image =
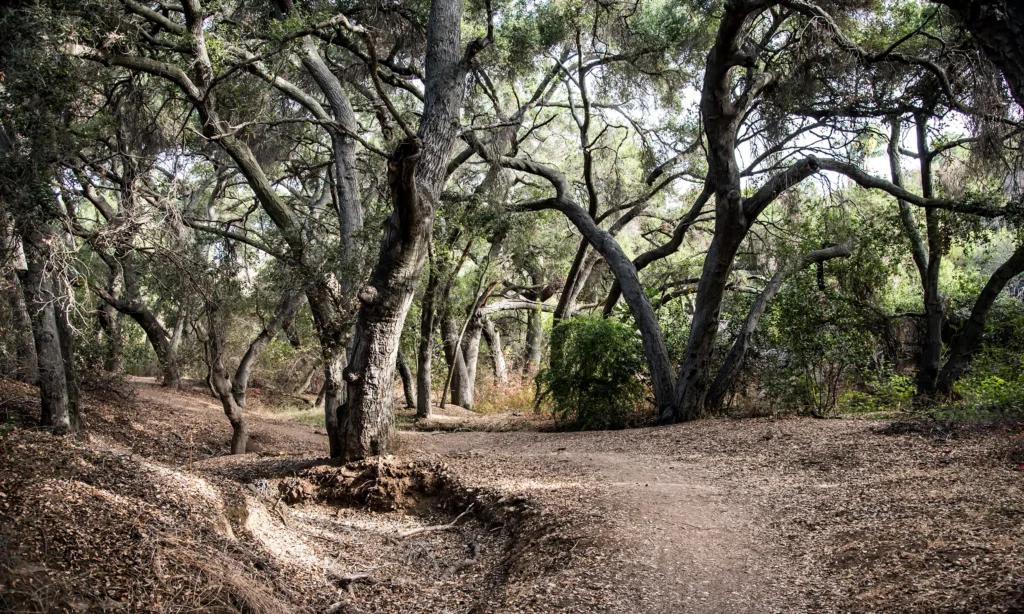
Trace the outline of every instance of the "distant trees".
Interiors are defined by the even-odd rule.
[[[285,352],[287,331],[302,328],[318,341],[318,357],[302,359],[299,388],[322,381],[324,421],[333,457],[352,459],[385,452],[393,442],[396,381],[402,379],[403,402],[425,418],[450,384],[452,403],[473,409],[485,382],[501,387],[567,363],[550,336],[558,324],[595,312],[637,330],[644,356],[643,383],[662,422],[684,421],[722,410],[738,385],[779,298],[812,267],[821,301],[851,301],[888,322],[890,305],[867,291],[853,296],[841,262],[881,248],[858,233],[890,215],[898,232],[878,257],[902,281],[904,263],[912,268],[921,346],[915,357],[917,388],[923,399],[949,394],[981,345],[987,315],[1021,270],[1018,242],[1004,250],[1018,225],[1020,113],[1006,92],[1018,94],[1018,9],[994,2],[891,3],[882,8],[796,0],[728,0],[709,7],[689,1],[602,6],[585,1],[506,6],[435,0],[425,5],[327,5],[279,0],[261,6],[99,0],[78,12],[50,2],[4,9],[6,88],[0,94],[6,160],[24,159],[3,172],[4,252],[25,251],[25,274],[4,273],[10,288],[10,321],[33,321],[32,348],[23,337],[11,353],[23,365],[32,360],[55,416],[73,395],[75,340],[110,370],[133,367],[131,335],[145,334],[167,387],[195,372],[206,375],[234,430],[232,452],[246,450],[245,395],[261,358]],[[947,270],[955,249],[998,241],[1006,261],[984,271],[966,318],[952,313]],[[843,223],[822,222],[853,193],[870,195],[872,216],[847,214]]]

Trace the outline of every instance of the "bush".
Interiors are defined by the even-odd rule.
[[[879,372],[866,379],[864,386],[865,390],[850,390],[840,399],[840,410],[846,412],[868,413],[883,412],[902,412],[909,411],[912,407],[916,388],[911,376],[898,374],[884,367]]]
[[[997,374],[987,369],[974,368],[972,372],[960,379],[954,386],[954,390],[962,399],[967,408],[979,413],[1021,413],[1024,409],[1024,379],[1018,373],[1010,374],[1004,372]]]
[[[550,395],[556,420],[581,429],[604,429],[623,428],[635,422],[641,412],[647,409],[646,395],[647,389],[646,364],[641,341],[634,329],[625,324],[599,317],[577,317],[555,327],[552,332],[552,355],[549,367],[538,375],[543,397]]]

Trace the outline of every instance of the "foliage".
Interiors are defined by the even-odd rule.
[[[639,411],[646,408],[646,366],[642,346],[635,329],[612,319],[581,316],[555,326],[552,332],[552,356],[550,366],[538,375],[543,395],[550,395],[554,406],[553,412],[557,420],[580,429],[602,429],[626,427],[636,420]]]
[[[770,315],[770,342],[777,348],[779,369],[770,375],[765,384],[766,392],[774,402],[795,406],[801,411],[817,416],[829,415],[837,410],[840,399],[851,379],[861,371],[870,367],[878,341],[865,321],[865,314],[856,306],[834,295],[817,289],[813,271],[806,271],[792,280],[786,290],[777,297]]]
[[[905,412],[911,410],[916,389],[912,377],[895,372],[886,366],[867,378],[862,389],[852,389],[843,394],[839,403],[839,411],[855,413]]]

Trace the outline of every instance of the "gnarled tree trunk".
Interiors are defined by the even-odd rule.
[[[21,231],[27,266],[20,274],[26,302],[31,320],[37,363],[38,381],[41,405],[41,426],[50,427],[54,434],[61,435],[70,433],[78,421],[72,418],[73,399],[69,392],[60,328],[58,322],[58,304],[57,285],[53,277],[50,246],[53,237],[29,226]]]
[[[465,89],[465,74],[470,57],[463,58],[461,43],[462,0],[432,0],[428,22],[423,113],[416,138],[408,138],[395,149],[388,163],[388,177],[394,211],[386,224],[378,262],[368,284],[359,293],[360,307],[351,361],[346,371],[348,395],[343,431],[343,458],[354,459],[380,453],[387,449],[394,436],[393,395],[394,372],[399,339],[428,250],[436,209],[455,137]],[[466,55],[470,56],[481,47],[472,43]]]

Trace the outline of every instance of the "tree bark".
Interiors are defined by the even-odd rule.
[[[16,344],[15,353],[18,365],[15,378],[25,383],[35,384],[38,376],[38,371],[32,323],[26,303],[26,297],[21,280],[16,272],[12,270],[6,273],[5,277],[9,287],[8,298],[12,318],[12,325],[16,334]]]
[[[745,93],[734,100],[734,83],[729,70],[740,65],[754,68],[756,60],[742,44],[746,25],[751,15],[766,8],[758,2],[732,2],[726,4],[715,42],[707,57],[700,107],[707,144],[707,184],[713,186],[716,212],[714,234],[706,257],[697,291],[689,338],[675,391],[674,413],[662,415],[662,422],[691,420],[700,417],[704,410],[711,362],[719,327],[721,306],[733,261],[751,225],[761,211],[797,178],[790,176],[796,165],[774,177],[747,200],[742,197],[739,168],[736,157],[737,133],[751,99],[770,77],[762,74],[763,79],[750,82]]]
[[[416,398],[417,418],[428,418],[431,414],[432,372],[432,360],[434,332],[436,322],[435,309],[435,299],[439,283],[439,276],[431,251],[429,259],[428,281],[421,305],[420,337],[418,350],[416,379],[417,391]]]
[[[54,302],[54,310],[65,376],[68,404],[69,432],[80,433],[84,430],[84,422],[80,400],[80,379],[75,361],[75,337],[74,328],[71,323],[71,313],[68,306],[73,295],[65,280],[59,280],[55,285],[59,290],[60,298]]]
[[[924,305],[926,317],[925,343],[923,347],[917,382],[918,395],[929,396],[934,394],[941,360],[942,348],[942,333],[945,321],[944,301],[939,288],[939,277],[943,251],[943,241],[940,227],[939,212],[933,209],[926,209],[926,232],[928,243],[928,258],[926,270],[926,277],[922,280],[924,292]],[[927,136],[927,116],[919,113],[916,117],[916,129],[922,188],[922,196],[926,199],[933,199],[932,159]]]
[[[244,417],[244,408],[237,403],[232,391],[232,385],[228,376],[225,364],[225,349],[223,343],[223,339],[225,324],[219,305],[213,304],[207,306],[209,327],[208,334],[210,346],[211,360],[211,384],[221,402],[226,416],[232,428],[232,436],[230,444],[231,454],[244,454],[247,448],[248,432]]]
[[[27,267],[21,274],[22,287],[32,323],[32,329],[37,360],[38,383],[40,392],[41,413],[40,424],[51,429],[54,434],[61,435],[71,432],[70,400],[55,305],[58,299],[50,270],[50,250],[46,235],[37,229],[29,227],[21,229],[22,242],[25,252]]]
[[[320,367],[319,360],[314,360],[298,385],[294,389],[294,394],[303,394],[307,392],[314,376]]]
[[[587,266],[588,254],[592,253],[589,243],[584,237],[580,243],[571,265],[558,300],[553,316],[556,323],[571,316],[576,299],[582,289],[582,285],[585,280],[581,280],[585,270],[589,273]]]
[[[348,409],[344,429],[342,458],[351,460],[384,452],[394,438],[393,389],[395,363],[400,335],[427,254],[436,210],[457,130],[465,89],[465,74],[469,58],[463,58],[461,44],[462,0],[432,0],[428,21],[423,110],[417,137],[407,139],[394,150],[388,165],[388,177],[394,211],[386,224],[378,262],[369,283],[359,292],[360,308],[351,363],[346,372],[348,387]],[[467,51],[467,56],[481,47],[475,40]]]
[[[462,408],[473,410],[475,406],[475,389],[480,343],[482,335],[483,325],[478,317],[472,318],[466,331],[462,345],[462,351],[466,368]]]
[[[349,330],[347,317],[337,309],[337,303],[331,291],[331,285],[324,280],[319,280],[306,289],[306,293],[316,329],[321,351],[321,361],[324,374],[324,382],[321,392],[324,404],[325,428],[328,436],[330,453],[333,458],[340,455],[343,448],[340,427],[346,390],[344,372],[348,360],[346,342]]]
[[[448,368],[451,373],[450,379],[451,397],[450,402],[461,407],[465,407],[466,398],[469,394],[468,385],[469,381],[465,356],[459,340],[459,327],[452,317],[445,319],[442,325],[444,342],[444,352]],[[444,403],[444,397],[440,402]]]
[[[525,374],[529,377],[535,376],[540,366],[543,356],[543,320],[542,316],[543,312],[542,307],[538,306],[528,311],[526,336],[525,343]]]
[[[495,380],[498,385],[505,385],[508,383],[508,371],[502,347],[500,332],[489,319],[483,317],[483,334],[490,348],[493,362]]]

